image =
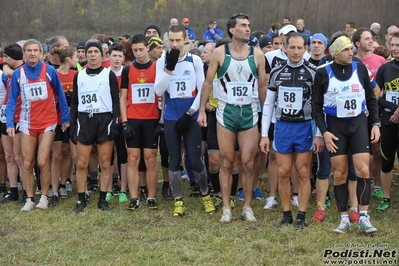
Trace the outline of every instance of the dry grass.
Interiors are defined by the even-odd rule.
[[[372,198],[371,209],[372,222],[379,230],[375,236],[367,236],[361,233],[355,225],[348,234],[340,235],[335,234],[331,231],[338,225],[339,219],[335,205],[327,211],[327,220],[321,224],[311,224],[302,232],[295,231],[291,226],[277,231],[276,226],[281,218],[281,208],[270,211],[263,210],[264,201],[253,201],[253,207],[258,223],[249,223],[239,220],[242,204],[238,201],[238,207],[233,211],[234,221],[228,224],[219,224],[221,212],[211,215],[203,213],[200,199],[188,197],[188,183],[184,183],[187,214],[184,218],[172,218],[173,202],[166,202],[161,199],[159,184],[158,211],[149,211],[143,203],[135,213],[126,211],[127,204],[119,204],[116,197],[110,204],[115,209],[110,212],[100,212],[96,206],[98,194],[93,192],[91,202],[83,215],[76,215],[71,212],[78,197],[74,193],[54,208],[43,211],[37,210],[27,213],[20,213],[21,206],[14,204],[0,206],[0,265],[220,265],[322,265],[322,256],[324,249],[331,248],[333,244],[365,244],[369,243],[386,244],[391,248],[398,247],[398,194],[396,188],[392,189],[394,203],[386,213],[377,213],[375,209],[379,202]],[[313,200],[308,211],[307,220],[311,218],[315,210]],[[261,187],[262,191],[266,191],[266,187]]]

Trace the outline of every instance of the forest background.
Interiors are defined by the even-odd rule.
[[[102,33],[116,38],[126,33],[131,35],[143,32],[147,24],[154,23],[160,26],[163,34],[168,28],[170,19],[174,17],[180,21],[184,17],[188,17],[191,22],[190,26],[196,31],[197,39],[201,37],[210,20],[216,20],[220,29],[226,34],[226,22],[231,15],[238,12],[244,12],[249,15],[252,30],[262,30],[267,32],[273,22],[281,23],[285,16],[289,16],[294,24],[297,18],[305,19],[305,27],[313,33],[322,32],[328,37],[337,30],[344,30],[347,22],[354,21],[357,27],[370,27],[371,23],[378,21],[381,25],[380,37],[383,42],[386,27],[393,24],[399,24],[397,13],[399,9],[399,0],[245,0],[103,0],[0,0],[0,41],[5,44],[23,39],[34,38],[42,42],[51,36],[60,35],[66,36],[71,43],[76,43],[90,38],[93,34]]]

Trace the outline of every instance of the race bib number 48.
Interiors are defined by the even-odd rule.
[[[336,97],[337,111],[337,117],[342,118],[354,117],[360,115],[362,110],[362,104],[365,99],[364,92],[360,93],[349,93],[341,94]]]

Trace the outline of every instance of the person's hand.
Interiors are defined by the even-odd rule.
[[[269,153],[270,146],[270,142],[268,137],[262,137],[259,145],[260,147],[261,152],[265,153]]]
[[[325,145],[328,151],[332,153],[336,153],[338,148],[334,142],[334,141],[338,140],[338,138],[330,132],[326,131],[323,135],[324,141],[325,141]]]
[[[324,150],[324,141],[322,137],[318,136],[316,136],[313,142],[313,150],[315,154],[320,153]]]
[[[389,120],[389,122],[396,124],[399,124],[399,108],[397,108],[393,114],[391,116]]]
[[[9,136],[13,138],[15,135],[15,128],[7,128],[6,131],[8,135]]]
[[[166,69],[172,71],[174,70],[179,58],[180,50],[172,48],[171,51],[167,52],[166,57]]]
[[[197,119],[197,123],[198,123],[200,127],[207,127],[207,117],[205,111],[199,111],[199,114]]]
[[[157,137],[164,134],[164,125],[163,121],[160,120],[159,123],[156,128],[154,132],[154,137]]]
[[[133,129],[127,121],[123,123],[122,124],[122,135],[127,139],[133,139],[135,137],[135,133]]]
[[[378,125],[373,125],[373,128],[372,126],[370,137],[372,145],[373,143],[377,143],[379,141],[380,137],[380,129]]]
[[[114,121],[111,125],[110,130],[110,134],[109,132],[108,138],[109,140],[113,140],[117,138],[120,134],[119,124],[115,122]]]
[[[65,132],[70,125],[69,123],[65,124],[61,124],[63,125],[61,126],[62,132]]]
[[[177,122],[176,126],[177,128],[180,132],[184,132],[188,131],[189,128],[191,123],[192,116],[186,113],[182,116],[181,116]]]

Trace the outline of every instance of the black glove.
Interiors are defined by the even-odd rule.
[[[67,91],[65,94],[66,99],[68,106],[70,106],[72,97],[72,91]]]
[[[77,133],[77,123],[75,122],[70,122],[69,133],[69,138],[74,145],[78,144],[77,143],[76,139]]]
[[[133,129],[128,122],[124,122],[122,125],[122,135],[127,139],[133,138],[135,137],[135,133]]]
[[[157,137],[164,134],[164,125],[163,121],[160,121],[156,128],[154,132],[154,137]]]
[[[113,140],[117,138],[118,137],[120,133],[119,132],[119,124],[114,122],[111,124],[110,131],[108,138],[109,140]]]
[[[191,123],[192,117],[192,116],[186,113],[182,116],[181,116],[177,122],[177,129],[182,132],[186,132],[189,128]]]
[[[171,49],[171,51],[166,54],[166,69],[172,71],[174,70],[179,58],[180,50],[176,49]]]

